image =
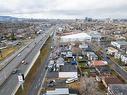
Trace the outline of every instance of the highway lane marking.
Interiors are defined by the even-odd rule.
[[[44,83],[46,75],[47,75],[48,69],[47,69],[43,78],[42,83],[41,81],[41,86],[40,87],[37,95],[40,95],[42,87]]]

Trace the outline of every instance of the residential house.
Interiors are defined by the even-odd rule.
[[[89,60],[93,61],[91,60],[97,60],[98,58],[98,56],[93,52],[86,52],[88,59]]]
[[[108,65],[107,61],[99,60],[93,60],[95,61],[91,61],[91,63],[89,65],[93,67],[105,66]]]
[[[53,90],[49,90],[43,95],[78,95],[76,94],[72,94],[70,93],[68,88],[56,88]]]
[[[123,40],[124,41],[112,41],[111,44],[112,45],[115,47],[117,47],[119,49],[126,48],[127,46],[127,42]]]
[[[112,47],[108,47],[107,50],[107,54],[112,55],[114,55],[118,53],[118,50]]]
[[[60,68],[60,71],[58,73],[58,77],[61,78],[70,78],[74,77],[77,78],[78,76],[77,67],[76,66],[69,63],[65,63],[63,67],[62,65]]]

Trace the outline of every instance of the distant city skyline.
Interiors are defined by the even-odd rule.
[[[86,17],[99,18],[126,18],[127,16],[127,1],[125,0],[0,0],[0,14],[1,16],[6,15],[17,17],[30,18],[41,18],[58,19],[73,19],[77,18],[82,19]]]

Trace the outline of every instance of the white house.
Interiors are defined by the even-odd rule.
[[[111,55],[114,55],[118,53],[118,50],[112,47],[108,47],[107,49],[107,53]]]
[[[127,42],[125,41],[112,41],[111,44],[112,45],[115,47],[120,48],[118,49],[125,47],[127,47]]]
[[[88,60],[97,60],[98,58],[98,56],[93,52],[86,52],[86,54],[88,58]]]

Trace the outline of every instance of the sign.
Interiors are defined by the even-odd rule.
[[[18,80],[19,82],[23,82],[23,78],[22,75],[18,75]]]

